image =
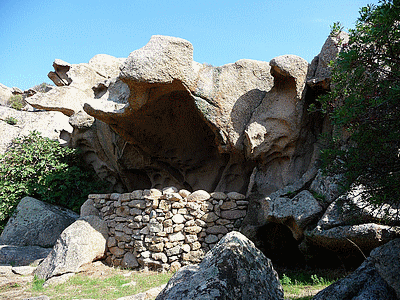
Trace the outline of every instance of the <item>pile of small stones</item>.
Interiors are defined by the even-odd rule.
[[[214,246],[226,233],[239,228],[247,210],[248,202],[242,194],[235,192],[226,193],[216,192],[211,193],[201,190],[191,193],[186,190],[178,190],[173,187],[163,189],[137,190],[131,193],[91,194],[88,198],[92,200],[109,229],[109,237],[107,242],[108,250],[106,254],[106,262],[111,265],[132,268],[145,268],[167,270],[176,270],[184,265],[200,262],[206,252]]]

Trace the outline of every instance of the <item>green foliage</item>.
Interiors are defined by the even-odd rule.
[[[321,276],[311,273],[307,271],[293,271],[287,270],[287,273],[282,274],[280,281],[282,285],[285,295],[285,299],[296,299],[301,300],[310,299],[320,290],[325,288],[335,282],[338,278],[332,274],[328,274]]]
[[[11,116],[9,118],[8,116],[5,120],[6,123],[10,125],[16,125],[18,122],[19,121],[15,118]]]
[[[129,272],[133,274],[129,276],[124,276],[121,274],[116,274],[108,276],[92,277],[77,274],[68,279],[68,281],[64,283],[43,287],[44,280],[40,280],[36,276],[33,280],[31,290],[35,296],[44,293],[53,299],[63,299],[67,300],[78,299],[115,299],[143,292],[166,283],[172,277],[172,273],[156,273],[134,272]],[[137,284],[128,284],[134,282]]]
[[[40,292],[44,290],[43,285],[45,281],[45,279],[40,279],[35,275],[33,280],[32,283],[32,290],[34,291],[38,291]]]
[[[350,31],[350,39],[348,43],[342,44],[343,49],[332,64],[332,91],[319,98],[321,109],[324,113],[328,114],[333,124],[334,132],[328,139],[328,147],[322,153],[323,166],[329,174],[345,174],[344,186],[348,190],[352,184],[364,186],[362,197],[370,202],[376,204],[396,202],[400,199],[400,18],[400,2],[396,0],[385,0],[376,5],[371,5],[362,8],[354,29]],[[332,35],[338,35],[340,24],[335,24],[332,31]]]
[[[58,142],[42,137],[39,133],[34,131],[27,136],[15,139],[10,147],[4,155],[0,156],[0,226],[3,226],[12,213],[19,202],[25,196],[31,196],[46,202],[62,206],[78,212],[82,203],[86,200],[89,193],[102,192],[104,184],[98,181],[93,170],[87,169],[77,150],[65,147],[61,147]]]
[[[12,108],[17,110],[21,110],[25,105],[26,104],[24,99],[22,95],[14,95],[10,97],[8,101],[8,105]]]
[[[292,281],[290,277],[289,277],[285,274],[283,274],[282,279],[281,277],[281,281],[280,279],[282,285],[292,285]]]

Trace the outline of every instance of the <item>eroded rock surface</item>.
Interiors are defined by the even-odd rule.
[[[35,271],[35,275],[46,280],[52,277],[70,273],[76,273],[82,265],[90,263],[103,257],[105,253],[108,234],[105,222],[96,216],[90,215],[79,219],[64,230],[50,253],[38,267]]]
[[[67,209],[45,203],[31,197],[24,197],[19,203],[14,213],[7,223],[0,237],[0,244],[5,245],[28,246],[52,247],[56,242],[62,231],[75,221],[79,216],[75,213]]]
[[[16,266],[22,266],[37,265],[46,258],[49,253],[51,252],[51,248],[45,248],[37,246],[26,246],[4,245],[0,245],[0,265],[10,265],[12,264]]]
[[[207,253],[202,262],[198,265],[192,265],[182,268],[172,277],[163,291],[155,298],[159,300],[166,299],[272,299],[283,299],[283,289],[269,259],[264,256],[254,245],[251,241],[241,234],[237,232],[231,232],[226,235],[214,248]]]
[[[68,117],[59,112],[43,111],[37,112],[16,110],[5,106],[0,106],[0,154],[3,154],[10,145],[13,139],[15,138],[24,136],[35,130],[41,132],[42,136],[47,137],[54,140],[58,140],[63,145],[67,145],[70,140],[70,137],[73,129],[68,122]],[[14,118],[17,124],[13,125],[6,122],[10,118]]]

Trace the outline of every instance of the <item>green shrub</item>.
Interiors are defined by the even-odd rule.
[[[379,1],[379,5],[371,5],[362,8],[354,29],[350,31],[350,38],[348,43],[342,45],[343,49],[332,64],[332,91],[319,99],[322,111],[330,117],[335,129],[332,136],[327,138],[329,146],[322,152],[322,161],[327,174],[345,174],[343,184],[346,189],[350,189],[352,185],[363,186],[361,195],[364,199],[378,206],[383,203],[400,203],[400,59],[400,2],[396,0]],[[340,28],[339,24],[335,24],[332,35],[336,35]]]
[[[25,105],[26,104],[24,99],[22,95],[14,95],[10,97],[8,101],[8,105],[12,108],[17,110],[21,110]]]
[[[82,203],[86,200],[89,193],[98,192],[102,192],[105,185],[97,179],[96,175],[93,170],[86,168],[78,150],[60,146],[58,142],[42,137],[39,132],[34,131],[27,136],[15,139],[5,154],[0,156],[0,229],[4,225],[15,209],[21,199],[25,196],[31,196],[46,202],[62,206],[78,212]]]
[[[17,119],[11,116],[12,117],[7,117],[5,120],[6,123],[10,125],[16,125],[18,121]]]

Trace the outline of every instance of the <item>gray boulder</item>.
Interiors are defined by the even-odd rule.
[[[18,266],[38,265],[51,251],[51,248],[44,248],[36,246],[27,246],[23,247],[11,245],[0,245],[0,264],[8,264]]]
[[[383,225],[372,223],[367,223],[365,224],[340,226],[324,230],[319,225],[311,231],[306,231],[305,235],[311,243],[330,250],[340,254],[344,254],[347,256],[353,254],[359,253],[360,249],[367,255],[372,249],[390,241],[391,240],[400,237],[400,232],[398,227]]]
[[[369,300],[397,300],[396,294],[392,288],[386,283],[374,267],[374,263],[370,260],[366,260],[358,269],[348,276],[336,282],[318,293],[313,299],[314,300]]]
[[[0,237],[0,245],[32,246],[51,247],[53,246],[63,230],[75,221],[80,216],[75,213],[67,209],[52,205],[38,200],[31,197],[24,197],[18,205],[15,212],[6,225]]]
[[[292,232],[294,238],[300,240],[303,236],[304,231],[308,225],[316,219],[323,211],[322,207],[309,191],[303,190],[293,198],[283,197],[271,198],[267,197],[269,208],[267,217],[267,221],[285,224]]]
[[[352,190],[331,203],[313,230],[306,232],[307,239],[313,243],[336,252],[348,254],[359,252],[358,247],[367,255],[372,249],[388,242],[393,239],[400,237],[400,227],[396,224],[400,210],[387,204],[376,206],[361,198],[362,187],[353,187]]]
[[[338,175],[332,176],[324,176],[321,170],[319,170],[315,178],[311,184],[310,190],[316,193],[321,196],[323,201],[326,203],[331,203],[338,198],[341,193],[339,183],[342,178]]]
[[[374,249],[370,254],[370,258],[373,262],[376,269],[380,275],[390,287],[394,289],[397,295],[398,299],[400,299],[400,239],[396,239],[391,241],[384,245]]]
[[[43,262],[39,265],[35,272],[38,277],[46,279],[68,273],[75,273],[83,265],[99,259],[104,256],[106,248],[106,243],[108,236],[108,231],[106,223],[97,216],[90,215],[79,219],[64,230],[53,249]]]
[[[180,269],[170,280],[164,290],[158,295],[157,300],[170,299],[200,299],[204,300],[209,299],[283,299],[283,290],[277,275],[272,266],[271,261],[267,258],[255,247],[253,243],[240,233],[236,232],[230,232],[222,238],[218,244],[211,250],[207,253],[202,262],[198,265],[190,265]]]
[[[347,43],[349,39],[349,35],[345,32],[341,32],[335,36],[330,35],[326,40],[322,48],[320,53],[315,57],[311,63],[308,74],[307,79],[307,83],[310,87],[315,88],[328,90],[330,86],[331,73],[331,69],[329,66],[330,61],[334,60],[337,54],[342,50],[343,44]]]
[[[0,105],[7,105],[9,98],[13,95],[12,93],[12,89],[0,83]]]

